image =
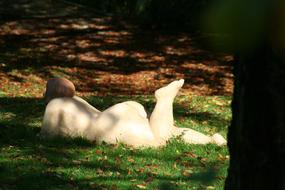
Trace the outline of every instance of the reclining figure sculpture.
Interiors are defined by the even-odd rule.
[[[81,98],[76,96],[70,97],[65,97],[64,92],[60,98],[48,99],[51,97],[44,97],[49,100],[44,115],[43,122],[40,134],[44,137],[64,136],[75,137],[81,137],[99,143],[104,142],[113,144],[118,143],[123,143],[135,147],[157,147],[165,145],[170,138],[174,137],[178,137],[187,143],[196,144],[201,144],[214,143],[218,145],[225,145],[226,141],[221,135],[217,133],[212,136],[208,136],[194,130],[187,128],[174,127],[173,108],[173,102],[179,90],[184,85],[184,79],[174,81],[155,91],[156,104],[149,120],[147,117],[147,113],[142,105],[134,101],[128,101],[116,104],[101,112]],[[50,79],[47,85],[46,94],[53,94],[54,88],[50,88],[51,83],[59,84],[64,86],[65,83],[57,83],[52,80],[61,80],[60,78]],[[66,84],[70,86],[69,81]]]

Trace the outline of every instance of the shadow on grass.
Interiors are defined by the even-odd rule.
[[[0,166],[1,170],[0,179],[2,189],[71,189],[112,189],[118,186],[115,184],[124,184],[127,189],[133,189],[137,183],[148,183],[150,176],[153,183],[152,186],[162,189],[170,189],[180,189],[179,185],[175,185],[176,182],[193,183],[193,182],[205,185],[210,184],[216,179],[217,174],[217,170],[212,169],[211,163],[201,170],[203,171],[196,172],[190,176],[185,176],[181,174],[176,175],[152,174],[148,171],[144,172],[129,168],[143,168],[145,164],[141,164],[137,161],[130,165],[126,163],[129,156],[136,160],[142,158],[151,163],[154,159],[159,161],[162,165],[168,163],[174,163],[177,156],[169,157],[163,153],[163,150],[159,150],[160,154],[160,158],[156,158],[156,154],[141,150],[139,155],[133,154],[133,150],[126,147],[116,147],[109,145],[96,145],[80,139],[75,140],[69,139],[60,139],[53,141],[43,141],[35,137],[37,130],[29,130],[29,127],[17,126],[22,129],[16,132],[22,134],[13,136],[9,135],[11,129],[7,131],[5,137],[1,137],[1,148],[4,153],[1,157],[0,162]],[[104,151],[97,156],[96,150]],[[122,159],[122,163],[115,162],[118,158]],[[192,167],[201,167],[198,163]],[[137,182],[130,183],[134,178]],[[109,173],[120,174],[115,176]],[[2,139],[9,138],[6,142]],[[4,129],[1,128],[1,134]]]
[[[98,145],[80,138],[76,139],[60,138],[59,139],[43,140],[37,137],[40,130],[40,124],[44,109],[44,104],[42,100],[34,98],[11,98],[1,97],[0,101],[2,117],[0,121],[0,148],[2,153],[0,157],[0,187],[4,190],[9,189],[42,189],[46,190],[57,189],[137,189],[136,185],[142,183],[160,189],[182,189],[175,183],[179,182],[188,183],[197,183],[205,185],[213,183],[216,179],[218,171],[216,167],[222,163],[209,162],[203,163],[197,158],[186,158],[182,163],[179,159],[184,156],[173,150],[185,151],[189,151],[189,147],[183,143],[179,144],[178,142],[171,143],[166,147],[158,150],[154,149],[149,149],[137,150],[121,145]],[[94,97],[89,99],[92,104],[102,110],[116,103],[130,99],[126,97]],[[185,163],[189,163],[192,167],[198,170],[188,175],[178,172],[174,169],[174,174],[154,173],[160,168],[177,162],[177,167],[183,168]],[[152,109],[154,105],[153,99],[143,97],[134,98],[147,107],[148,111]],[[150,163],[161,166],[143,171],[141,168],[148,168]],[[130,162],[130,156],[134,161]],[[190,150],[195,149],[194,145]]]
[[[46,144],[38,143],[28,146],[18,147],[21,152],[5,154],[6,160],[0,162],[1,172],[0,177],[1,186],[5,189],[92,189],[113,189],[113,187],[123,183],[129,189],[133,189],[137,184],[144,183],[151,177],[152,182],[152,186],[162,189],[181,189],[176,183],[181,181],[185,183],[197,183],[205,185],[211,184],[216,178],[218,171],[213,169],[211,166],[204,168],[202,172],[196,172],[190,176],[176,175],[151,174],[147,172],[136,172],[135,170],[130,173],[129,167],[114,163],[115,157],[110,157],[110,153],[114,149],[104,145],[103,148],[107,151],[103,154],[109,158],[104,161],[99,161],[98,157],[94,156],[90,159],[78,160],[80,152],[87,151],[91,149],[96,149],[96,146],[92,148],[82,149],[82,146],[75,143],[72,149],[66,147],[66,144],[57,144],[51,142]],[[124,154],[123,160],[128,158],[129,154],[128,149],[121,149],[119,153]],[[110,175],[110,173],[120,173],[116,176]],[[136,183],[129,183],[135,179]],[[30,151],[23,151],[28,148]],[[60,152],[65,150],[65,153]],[[163,151],[161,155],[163,158]],[[175,160],[169,160],[171,162]]]

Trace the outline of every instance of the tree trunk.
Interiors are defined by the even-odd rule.
[[[228,144],[230,155],[230,165],[225,185],[225,190],[258,190],[262,189],[273,190],[278,190],[285,189],[285,64],[280,55],[276,54],[271,46],[266,43],[249,52],[237,55],[234,67],[235,85],[232,107],[233,117],[231,125],[228,134]]]

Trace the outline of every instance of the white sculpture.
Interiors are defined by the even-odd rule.
[[[95,141],[99,143],[104,142],[113,144],[118,142],[137,147],[156,147],[165,145],[170,138],[179,136],[183,140],[188,143],[197,144],[201,144],[214,143],[220,145],[225,145],[226,141],[221,135],[216,134],[211,137],[191,129],[187,128],[179,128],[174,126],[173,111],[173,102],[180,88],[183,86],[184,80],[182,79],[173,82],[155,91],[155,95],[157,102],[149,120],[143,106],[135,101],[128,101],[117,104],[101,112],[81,98],[76,96],[72,97],[68,97],[56,98],[50,101],[47,106],[45,112],[41,131],[41,135],[48,137],[57,136],[83,137],[91,141]]]

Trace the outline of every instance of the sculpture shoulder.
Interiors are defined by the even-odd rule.
[[[84,104],[84,106],[88,109],[89,109],[94,112],[98,113],[102,112],[100,111],[93,106],[83,99],[77,96],[75,96],[72,98],[79,102],[83,104]]]
[[[101,112],[95,108],[86,101],[83,99],[77,96],[73,96],[75,97],[67,97],[55,98],[51,100],[48,104],[46,109],[72,109],[76,108],[81,110],[85,110],[85,111],[98,114]]]

